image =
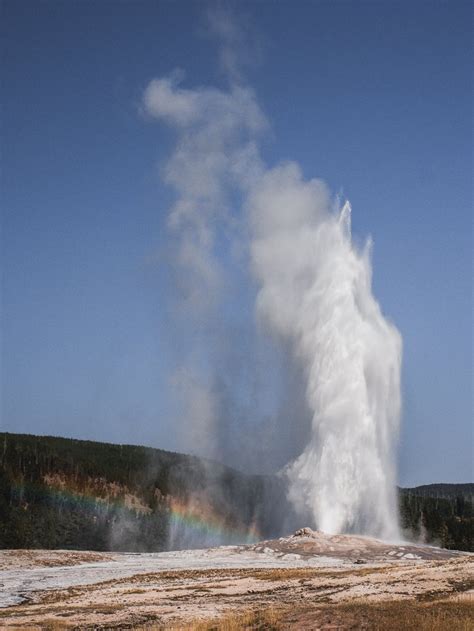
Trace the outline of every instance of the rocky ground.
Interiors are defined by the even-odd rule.
[[[291,536],[248,546],[235,546],[154,554],[129,554],[59,551],[0,551],[0,628],[59,629],[63,628],[250,629],[441,629],[472,629],[474,555],[425,546],[390,544],[369,538],[344,535],[332,536],[304,529]]]

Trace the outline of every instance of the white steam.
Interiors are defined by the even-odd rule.
[[[204,336],[203,332],[220,305],[224,281],[222,265],[215,253],[218,241],[224,230],[229,241],[235,243],[235,220],[230,211],[229,196],[244,183],[255,178],[261,167],[255,140],[267,124],[251,89],[234,85],[229,91],[206,88],[191,90],[180,87],[182,72],[176,71],[171,76],[151,81],[143,94],[143,107],[146,114],[162,121],[175,129],[178,135],[178,142],[163,171],[163,180],[175,190],[177,198],[168,215],[168,227],[174,243],[173,264],[180,290],[181,307],[197,336]],[[181,433],[185,438],[183,447],[205,457],[218,457],[216,435],[219,422],[220,406],[216,396],[214,380],[205,347],[210,345],[208,340],[190,349],[171,381],[180,402],[182,424]]]
[[[290,163],[267,172],[252,192],[248,205],[254,235],[251,248],[253,269],[261,287],[257,300],[258,313],[278,335],[291,340],[295,358],[305,369],[307,402],[313,414],[311,439],[303,453],[286,470],[290,483],[290,498],[301,513],[310,512],[319,528],[330,533],[353,531],[389,538],[396,537],[398,532],[395,484],[395,448],[399,427],[401,338],[397,330],[383,316],[371,290],[370,241],[360,253],[351,242],[350,207],[347,202],[341,210],[333,209],[324,183],[316,180],[304,182],[296,165]]]
[[[258,166],[258,154],[254,140],[267,124],[250,88],[235,86],[228,92],[210,88],[191,90],[183,89],[179,85],[182,73],[176,72],[171,77],[152,80],[144,92],[143,103],[146,113],[165,122],[177,130],[179,139],[174,152],[164,169],[163,180],[177,192],[177,200],[169,213],[169,227],[178,239],[175,263],[185,272],[187,308],[204,310],[213,305],[219,293],[221,282],[221,272],[219,263],[214,254],[217,227],[223,223],[232,223],[228,210],[228,192],[243,181],[252,179]]]
[[[250,270],[258,286],[256,310],[260,321],[285,348],[292,348],[292,360],[303,370],[307,402],[312,414],[311,439],[301,455],[286,467],[292,503],[302,516],[310,515],[315,526],[330,533],[353,531],[389,538],[398,536],[395,477],[395,455],[400,413],[400,383],[401,339],[397,329],[384,318],[371,290],[370,241],[361,252],[352,244],[349,203],[339,209],[321,180],[304,181],[299,168],[294,162],[267,169],[259,154],[257,140],[268,124],[251,89],[233,83],[229,89],[182,89],[177,76],[152,80],[143,96],[144,111],[176,129],[179,141],[164,171],[164,180],[176,190],[177,200],[168,217],[169,228],[176,237],[176,263],[189,284],[185,298],[191,317],[216,308],[224,273],[216,253],[219,230],[225,229],[231,240],[246,233]],[[198,435],[190,433],[195,444],[204,437],[211,446],[215,438],[204,435],[215,427],[216,404],[212,399],[212,388],[203,375],[184,367],[180,379],[191,418],[194,410],[199,420]],[[243,208],[241,213],[231,212],[238,194]],[[288,423],[298,423],[298,419],[288,419]]]

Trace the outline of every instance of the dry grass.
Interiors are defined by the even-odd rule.
[[[350,617],[355,620],[361,629],[370,629],[376,631],[398,631],[402,629],[406,631],[468,631],[474,630],[472,603],[464,602],[433,602],[428,604],[405,600],[373,604],[365,604],[343,605],[339,607],[341,615]]]
[[[305,580],[327,575],[328,573],[319,571],[313,568],[277,568],[271,569],[255,570],[251,576],[256,579],[276,582],[280,581],[299,580]],[[332,572],[330,576],[334,576]]]
[[[290,608],[270,608],[262,611],[232,612],[218,619],[204,621],[197,620],[190,623],[166,628],[183,631],[285,631],[293,629],[298,631],[331,628],[341,631],[357,630],[374,631],[437,631],[473,631],[473,604],[468,602],[436,602],[427,604],[404,600],[378,603],[357,602],[353,604]]]
[[[232,612],[216,620],[210,621],[195,621],[185,625],[181,624],[174,629],[182,631],[234,631],[247,630],[270,631],[277,631],[282,628],[279,623],[282,613],[280,610],[273,608],[268,608],[262,611]]]
[[[220,617],[206,620],[199,619],[189,622],[180,621],[175,624],[160,624],[150,618],[147,623],[142,619],[141,624],[127,624],[126,628],[179,631],[280,631],[295,630],[300,631],[331,628],[341,631],[357,630],[366,631],[437,631],[473,631],[473,600],[423,602],[408,600],[376,602],[359,601],[345,604],[299,603],[292,606],[284,605],[244,611],[236,609]],[[43,620],[41,626],[32,625],[26,628],[52,631],[61,631],[70,625],[65,621],[50,618]],[[93,610],[97,613],[109,613],[109,607],[80,607],[81,618],[86,621],[88,610]],[[96,629],[125,628],[116,624],[112,625],[97,622],[92,626],[85,626]],[[82,628],[75,623],[73,628]]]
[[[42,621],[41,625],[30,625],[26,627],[24,625],[18,626],[8,626],[9,631],[65,631],[68,627],[65,623],[52,619],[47,618]]]
[[[315,567],[313,568],[282,568],[260,569],[252,570],[249,576],[256,579],[272,581],[303,580],[315,578],[343,578],[346,576],[364,576],[377,573],[383,573],[394,569],[388,566],[373,567],[351,567],[350,569],[344,568],[323,569]]]

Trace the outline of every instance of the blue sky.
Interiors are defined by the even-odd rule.
[[[2,430],[147,444],[178,451],[182,446],[174,424],[168,377],[177,361],[179,341],[172,332],[171,284],[159,255],[167,241],[165,219],[174,194],[160,181],[160,169],[174,147],[171,131],[146,119],[139,111],[143,91],[151,79],[183,68],[186,86],[226,85],[218,64],[216,43],[206,33],[203,2],[7,2],[3,2],[2,246]],[[290,159],[300,163],[306,177],[322,177],[334,192],[342,191],[353,205],[353,232],[362,241],[368,233],[374,238],[374,291],[384,310],[401,331],[404,343],[403,386],[404,410],[400,449],[400,483],[405,484],[472,480],[472,259],[471,10],[468,2],[325,2],[238,3],[238,9],[251,34],[245,73],[272,127],[261,149],[269,165]]]

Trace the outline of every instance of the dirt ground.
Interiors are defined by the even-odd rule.
[[[401,546],[405,557],[396,557],[401,548],[366,540],[344,537],[339,542],[314,533],[308,536],[286,538],[263,544],[195,552],[191,551],[161,555],[133,555],[132,559],[123,555],[61,551],[8,551],[0,555],[0,585],[23,601],[0,608],[0,628],[11,629],[121,629],[132,628],[175,629],[269,629],[380,629],[473,630],[474,555],[439,552],[432,549]],[[215,565],[219,553],[227,559],[241,558],[243,567],[195,567],[207,555]],[[108,580],[100,580],[106,574],[88,575],[85,570],[110,568]],[[171,569],[147,570],[163,558]],[[122,576],[115,576],[125,561],[128,565]],[[256,556],[255,566],[249,566],[250,552]],[[46,589],[40,589],[43,579],[48,580]],[[20,581],[17,562],[22,565]]]
[[[53,550],[2,550],[0,553],[0,571],[14,569],[31,569],[41,567],[48,567],[67,566],[86,563],[91,563],[114,559],[113,553],[109,553],[85,551]]]

